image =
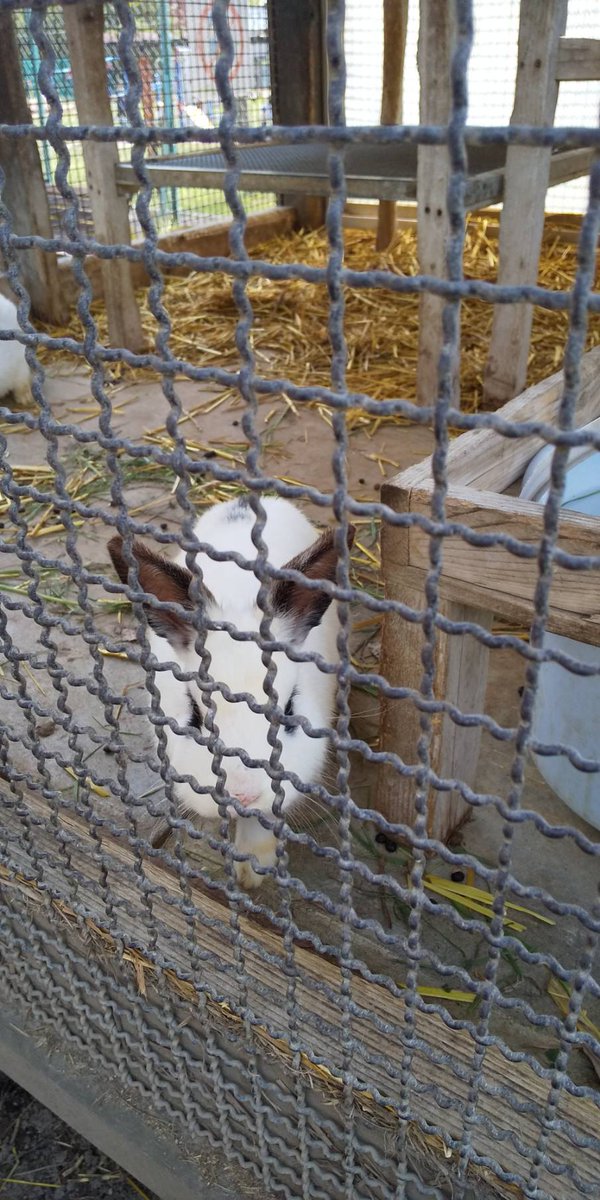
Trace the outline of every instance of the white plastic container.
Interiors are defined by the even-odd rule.
[[[587,759],[600,760],[600,675],[585,677],[571,673],[557,663],[544,663],[541,668],[533,718],[532,734],[536,740],[547,744],[560,743],[576,750]],[[585,773],[574,767],[564,755],[538,756],[535,762],[544,779],[569,808],[596,828],[600,830],[600,773]],[[600,453],[588,447],[580,447],[571,451],[567,471],[563,508],[600,517]],[[531,462],[524,476],[521,497],[544,503],[548,494],[550,467],[553,447],[545,447]],[[550,633],[545,637],[545,646],[562,652],[581,662],[600,668],[600,648]],[[585,428],[600,430],[600,418]]]

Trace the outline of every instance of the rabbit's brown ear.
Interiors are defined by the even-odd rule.
[[[161,601],[178,603],[183,608],[191,611],[193,607],[189,592],[192,576],[191,572],[186,568],[174,563],[155,553],[143,543],[135,540],[131,550],[136,561],[140,588]],[[158,635],[167,639],[173,647],[183,648],[189,645],[193,632],[191,625],[181,616],[146,605],[145,610],[149,625]],[[120,535],[115,535],[107,545],[115,569],[122,583],[128,584],[128,566],[123,553],[123,542]]]
[[[331,597],[322,590],[304,587],[298,582],[283,579],[274,581],[271,591],[271,603],[274,615],[291,619],[295,640],[302,642],[312,628],[318,625],[331,602]],[[313,545],[287,563],[284,569],[300,571],[307,579],[335,582],[338,557],[334,537],[334,531],[330,529],[325,532]],[[349,525],[347,538],[348,548],[352,547],[356,529]]]

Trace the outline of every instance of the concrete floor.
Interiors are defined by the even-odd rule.
[[[512,851],[513,873],[523,882],[548,889],[559,901],[591,909],[598,887],[597,859],[585,854],[572,838],[548,839],[530,821],[515,827]],[[264,455],[265,470],[329,490],[334,437],[324,418],[314,409],[295,414],[281,399],[260,405],[258,427],[272,429]],[[367,427],[351,433],[348,463],[350,490],[359,499],[374,499],[384,479],[429,454],[433,440],[427,429],[386,425],[371,437]],[[167,405],[157,384],[145,381],[114,387],[114,431],[139,443],[144,434],[164,424]],[[80,685],[69,687],[69,699],[77,716],[109,734],[104,711],[84,687],[93,665],[83,637],[66,633],[58,626],[51,631],[60,662],[81,675]],[[586,931],[575,915],[557,917],[553,927],[524,916],[525,931],[521,937],[530,950],[554,953],[568,969],[576,965],[585,947]],[[483,977],[487,955],[484,939],[426,915],[423,934],[425,943],[447,962],[458,963],[477,977]],[[485,711],[504,724],[516,723],[523,661],[512,651],[493,651]],[[144,508],[138,519],[154,522],[156,529],[176,529],[181,521],[177,503],[163,477],[158,484],[140,469],[129,473],[126,494],[129,509]],[[182,425],[188,439],[217,448],[217,453],[241,454],[241,406],[232,399]],[[49,377],[46,390],[55,416],[91,432],[98,424],[87,377],[76,373]],[[500,960],[498,979],[505,994],[525,999],[537,1013],[557,1012],[547,994],[548,972],[506,953]],[[24,688],[41,709],[52,709],[55,702],[36,623],[22,613],[9,614],[9,628],[16,646],[40,649],[40,665],[24,673]],[[569,811],[545,784],[532,762],[528,766],[523,806],[539,812],[552,824],[568,824],[596,841],[599,834]],[[555,1036],[510,1013],[496,1012],[494,1028],[516,1049],[527,1049],[548,1066],[557,1047]],[[461,832],[461,845],[486,865],[495,865],[502,838],[502,823],[494,808],[479,809]],[[354,902],[358,915],[371,916],[402,939],[406,932],[406,912],[381,886],[357,881]],[[506,797],[510,784],[512,746],[483,734],[477,789]],[[306,882],[335,899],[340,888],[337,868],[303,850],[292,849],[291,869]],[[86,521],[78,532],[78,549],[84,563],[112,575],[105,546],[111,533],[101,517]],[[401,852],[386,854],[374,841],[372,827],[355,830],[354,853],[375,869],[381,864],[402,882],[406,876],[406,860]],[[140,825],[148,832],[161,803],[161,790],[147,762],[131,764],[130,784],[139,801],[148,798]],[[353,951],[371,967],[402,978],[402,955],[396,947],[393,953],[357,932]],[[39,434],[14,431],[6,434],[11,465],[38,465],[45,461],[45,447]],[[126,660],[106,658],[103,664],[107,680],[116,691],[142,698],[145,690],[138,669]],[[90,601],[95,623],[124,642],[135,639],[131,620],[106,613],[99,601],[107,595],[99,586],[90,587]],[[353,696],[355,735],[371,740],[377,732],[377,701],[362,692]],[[336,941],[335,921],[313,905],[294,899],[296,923]],[[121,729],[141,758],[153,756],[153,735],[146,719],[124,714]],[[321,844],[336,846],[339,832],[333,815],[316,810],[299,818]],[[82,737],[81,744],[99,777],[114,777],[112,754]],[[215,393],[184,381],[177,388],[185,413],[210,403]],[[64,735],[38,714],[37,727],[45,751],[70,754]],[[373,770],[355,762],[352,785],[356,802],[368,808]],[[51,533],[30,543],[50,560],[65,560],[64,535]],[[36,764],[30,750],[17,740],[11,744],[11,765],[36,775]],[[60,439],[60,456],[69,474],[81,467],[82,457],[71,438]],[[593,1084],[596,1077],[591,1066],[578,1051],[571,1055],[570,1071],[574,1079]],[[53,784],[71,794],[75,785],[52,759],[46,765]],[[364,662],[377,666],[378,642],[376,634],[360,651]],[[17,738],[27,726],[22,711],[13,704],[9,723]],[[206,847],[194,841],[193,850],[212,872],[221,869]],[[97,810],[119,822],[117,805],[97,795]],[[20,564],[8,547],[3,545],[0,572]],[[439,986],[435,971],[424,966],[421,982]],[[263,901],[277,906],[272,884],[263,887]],[[453,1004],[451,1011],[459,1017],[472,1017],[472,1009]],[[108,474],[99,502],[109,513]],[[3,684],[10,686],[11,668],[1,660]],[[448,867],[433,860],[430,872],[448,875]],[[10,537],[10,522],[4,517],[0,534]],[[309,515],[323,520],[323,512],[308,506]]]

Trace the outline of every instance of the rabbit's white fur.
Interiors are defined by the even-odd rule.
[[[10,391],[18,404],[26,404],[31,400],[30,372],[25,357],[25,347],[17,341],[0,340],[0,400]],[[20,331],[16,307],[12,301],[0,293],[0,329]]]
[[[317,530],[294,505],[281,498],[264,498],[266,520],[263,537],[268,549],[268,560],[273,567],[292,566],[315,578],[334,578],[335,558],[332,534],[320,538]],[[339,625],[336,603],[327,604],[324,593],[302,589],[304,600],[272,592],[274,613],[271,628],[274,639],[320,655],[330,664],[338,662],[336,639]],[[237,630],[258,633],[262,614],[256,602],[260,583],[254,573],[231,562],[217,562],[202,552],[197,555],[208,597],[206,612],[211,621],[229,621]],[[314,663],[295,663],[282,651],[272,655],[277,671],[275,682],[280,710],[306,717],[313,729],[331,727],[337,675],[320,671]],[[266,671],[256,642],[234,640],[227,632],[207,631],[205,645],[211,659],[210,677],[234,693],[247,692],[261,705],[268,701],[263,687]],[[198,541],[221,551],[235,551],[246,560],[255,560],[257,553],[250,536],[256,518],[246,499],[217,504],[202,515],[194,529]],[[264,714],[252,712],[245,701],[228,701],[219,690],[214,690],[215,720],[221,741],[229,748],[241,748],[251,759],[269,762],[272,750],[268,740],[269,722]],[[319,781],[327,754],[328,738],[310,738],[300,726],[288,727],[281,723],[277,732],[282,746],[280,765],[308,785]],[[238,756],[225,755],[221,763],[227,774],[226,790],[245,808],[271,815],[274,795],[269,774],[262,768],[247,767]],[[185,729],[200,716],[206,711],[206,699],[197,683],[180,683],[170,671],[155,674],[163,712]],[[211,750],[197,744],[192,735],[177,734],[165,726],[170,763],[177,773],[191,775],[202,787],[215,788]],[[203,675],[202,663],[195,651],[193,626],[188,626],[187,645],[168,624],[162,629],[160,618],[148,606],[150,647],[159,661],[177,660],[183,670]],[[237,815],[230,806],[229,815],[236,820],[235,849],[241,853],[253,855],[262,868],[276,864],[275,836],[261,825],[257,817]],[[200,795],[187,783],[174,785],[182,808],[209,819],[219,813],[211,793]],[[239,880],[248,887],[262,882],[248,861],[236,864]],[[164,599],[173,598],[153,582],[151,566],[147,574],[141,567],[140,586]],[[300,797],[290,779],[283,781],[284,810]],[[115,538],[110,553],[123,580],[127,572],[114,549]],[[185,569],[185,554],[180,553],[174,561]],[[140,564],[140,551],[150,554],[137,544],[133,549]],[[312,560],[302,554],[316,547]]]

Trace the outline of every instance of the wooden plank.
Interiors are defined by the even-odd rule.
[[[562,37],[559,43],[556,76],[559,81],[574,80],[600,80],[600,38],[574,38]]]
[[[200,962],[203,985],[227,1001],[232,1021],[241,1003],[250,1004],[264,1047],[266,1030],[275,1026],[285,1034],[289,976],[283,939],[277,931],[241,913],[238,919],[243,940],[243,978],[232,940],[230,908],[190,880],[195,913],[192,939],[189,922],[180,911],[182,896],[179,880],[157,860],[140,859],[149,888],[146,899],[141,894],[138,863],[125,841],[102,834],[101,852],[82,821],[63,807],[57,820],[57,833],[62,829],[77,840],[70,847],[72,868],[78,872],[78,900],[101,929],[105,923],[98,885],[101,858],[114,907],[112,919],[126,945],[144,946],[149,895],[157,934],[156,953],[185,977],[197,977]],[[406,1010],[403,998],[353,972],[351,986],[353,1003],[366,1015],[351,1018],[351,1031],[356,1047],[351,1068],[366,1090],[379,1089],[384,1103],[397,1104],[400,1096],[400,1074],[408,1035],[429,1047],[437,1062],[417,1048],[410,1067],[418,1088],[411,1088],[409,1122],[417,1117],[443,1127],[450,1137],[460,1138],[470,1080],[455,1074],[471,1062],[478,1046],[466,1030],[453,1030],[450,1041],[448,1028],[440,1017],[417,1010],[414,1027],[405,1025]],[[534,1111],[544,1111],[549,1085],[525,1064],[508,1061],[494,1045],[486,1050],[477,1111],[488,1120],[472,1126],[472,1144],[476,1154],[499,1162],[502,1170],[528,1178],[530,1160],[522,1157],[511,1135],[515,1126],[515,1111],[498,1090],[500,1084],[518,1105],[519,1136],[523,1145],[536,1145],[541,1130]],[[300,978],[296,989],[297,1013],[294,1041],[301,1045],[310,1060],[328,1063],[332,1090],[343,1069],[345,1049],[340,1033],[339,1011],[322,992],[323,983],[337,993],[343,985],[339,967],[325,956],[296,944],[293,955]],[[585,1145],[585,1140],[598,1137],[597,1109],[592,1102],[561,1092],[548,1153],[556,1164],[573,1162],[573,1142],[566,1121],[578,1132],[577,1172],[591,1192],[600,1172],[600,1154]],[[49,822],[48,804],[32,793],[26,798],[29,812],[42,823],[36,827],[36,848],[41,856],[49,854],[60,863],[61,852]],[[24,841],[10,840],[13,876],[0,884],[23,887],[31,904],[44,904],[42,894],[15,879],[16,871],[32,876]],[[558,1200],[572,1200],[571,1180],[540,1165],[539,1186]],[[48,885],[59,897],[67,897],[62,869],[43,864]],[[21,828],[14,808],[3,809],[3,824],[11,834]],[[484,1177],[491,1194],[503,1195],[505,1191],[488,1168]],[[433,1085],[443,1091],[442,1108],[431,1093]],[[382,1055],[382,1035],[376,1021],[386,1024],[385,1051]],[[277,1041],[278,1054],[286,1054],[285,1040]],[[275,956],[282,966],[277,970],[265,955]],[[440,1141],[434,1138],[431,1148],[441,1155]]]
[[[594,157],[594,151],[588,147],[583,147],[551,155],[548,186],[553,186],[573,180],[589,173]]]
[[[545,198],[549,181],[551,152],[549,147],[508,146],[505,173],[504,197],[500,229],[498,283],[511,285],[536,282],[544,221]],[[566,27],[568,0],[527,0],[521,4],[516,89],[511,123],[552,127],[558,94],[557,65],[559,40]],[[529,305],[495,305],[490,349],[484,376],[484,392],[487,402],[496,405],[513,397],[525,387],[533,308]]]
[[[383,72],[381,114],[381,125],[402,125],[402,115],[403,101],[402,95],[408,14],[408,0],[383,0]],[[389,200],[379,202],[376,249],[380,251],[387,249],[392,243],[396,227],[396,204]]]
[[[543,531],[542,506],[499,493],[520,477],[531,458],[544,443],[537,437],[510,439],[491,429],[469,431],[451,443],[448,455],[447,517],[485,531],[507,533],[530,543],[538,543]],[[477,548],[455,539],[445,539],[440,593],[444,601],[464,603],[494,612],[522,624],[530,623],[536,574],[535,562],[516,558],[499,547]],[[600,609],[596,574],[556,569],[547,628],[552,631],[596,645],[600,637]],[[395,511],[417,511],[430,516],[432,486],[430,458],[402,472],[384,485],[385,500]],[[556,373],[505,405],[499,415],[510,422],[540,420],[555,424],[563,383],[563,372]],[[384,563],[385,578],[400,575],[406,587],[421,588],[428,563],[428,537],[415,528],[409,535],[409,549],[399,552],[396,537],[384,543],[389,560]],[[596,518],[565,511],[561,515],[559,546],[574,554],[599,554],[600,528]],[[577,418],[581,426],[600,415],[600,346],[582,356]]]
[[[442,574],[439,585],[439,594],[442,602],[452,601],[459,604],[465,602],[486,612],[491,611],[514,627],[526,629],[531,625],[532,609],[531,602],[487,588],[481,579],[465,581]],[[550,606],[546,627],[550,632],[593,645],[599,644],[600,626],[598,619],[578,616],[561,609]],[[424,578],[423,568],[410,566],[402,571],[406,585],[422,590]]]
[[[447,124],[451,112],[450,65],[455,36],[455,17],[453,4],[440,4],[437,0],[420,0],[418,62],[420,82],[420,124]],[[420,273],[446,278],[446,253],[449,230],[447,207],[447,192],[449,176],[449,163],[447,146],[419,146],[417,158],[418,254]],[[419,345],[417,375],[417,402],[424,406],[434,402],[438,392],[438,364],[443,342],[442,324],[443,300],[425,292],[420,298],[419,319]],[[455,392],[458,397],[458,369],[455,370]]]
[[[554,213],[546,215],[545,228],[551,230],[552,234],[566,244],[578,244],[581,217],[575,214]],[[358,198],[347,200],[344,221],[348,227],[375,229],[377,224],[377,205]],[[416,227],[417,217],[416,205],[409,202],[396,201],[396,226]],[[499,214],[489,213],[486,216],[488,236],[497,236],[499,229]],[[475,181],[486,178],[483,174],[475,177]],[[480,204],[466,206],[479,209]],[[580,154],[579,150],[564,154]],[[553,157],[562,158],[562,154]]]
[[[500,545],[474,547],[457,534],[444,539],[442,576],[462,584],[464,601],[475,603],[485,588],[486,606],[492,612],[506,611],[506,604],[517,605],[521,611],[533,615],[533,599],[538,576],[537,560],[518,557]],[[499,532],[532,545],[538,545],[543,534],[543,506],[533,502],[474,489],[453,487],[447,499],[447,519],[458,521],[473,530],[492,535]],[[553,575],[550,608],[561,615],[561,631],[567,636],[575,636],[581,625],[569,627],[569,616],[588,623],[586,641],[600,643],[600,591],[597,571],[574,571],[556,565]],[[600,555],[600,523],[597,518],[563,510],[560,521],[559,547],[572,555]],[[416,526],[409,530],[409,566],[425,572],[429,564],[429,536]],[[431,512],[431,488],[413,489],[410,495],[410,511],[429,516]],[[402,560],[390,562],[390,572],[402,574]],[[498,606],[504,600],[504,609]]]
[[[11,214],[13,233],[23,236],[33,235],[45,238],[52,237],[50,213],[37,142],[31,137],[8,138],[0,136],[0,165],[5,173],[3,199]],[[33,315],[45,321],[63,326],[67,317],[67,307],[60,287],[56,254],[37,249],[17,252],[22,279],[30,296]],[[28,124],[32,121],[20,68],[20,61],[12,14],[5,6],[0,12],[0,111],[4,124]]]
[[[448,478],[452,489],[457,485],[469,485],[496,492],[502,492],[520,477],[531,459],[545,443],[537,437],[509,438],[491,429],[468,431],[452,442],[448,454]],[[507,421],[516,423],[538,421],[555,424],[563,385],[563,371],[559,372],[532,386],[504,406],[498,415]],[[582,426],[600,416],[600,347],[596,347],[582,357],[580,371],[581,385],[577,405],[577,424]],[[390,482],[399,487],[413,486],[413,477],[404,472]],[[419,464],[420,472],[427,471],[426,464]]]
[[[406,511],[403,506],[403,494],[419,486],[429,486],[432,480],[431,467],[431,458],[427,458],[411,465],[405,470],[385,482],[384,488],[385,494],[390,496],[389,503],[396,511]]]
[[[175,155],[173,163],[147,161],[146,168],[153,187],[204,188],[218,188],[222,190],[226,175],[225,169],[196,166],[178,166]],[[240,190],[271,193],[280,181],[270,170],[243,170],[237,183]],[[121,193],[134,193],[140,190],[141,184],[133,168],[125,163],[118,163],[115,169],[116,184]],[[323,178],[298,175],[288,175],[283,182],[286,187],[302,187],[308,190],[324,191]],[[295,206],[295,200],[289,200],[285,203]]]
[[[489,666],[489,649],[470,635],[449,636],[438,630],[437,637],[440,643],[438,654],[445,664],[445,678],[436,679],[435,695],[454,705],[461,713],[484,712]],[[475,784],[481,744],[482,732],[480,728],[464,728],[456,724],[447,713],[434,724],[433,757],[437,772],[442,777],[460,780],[471,787]],[[458,792],[448,794],[434,793],[430,802],[434,808],[432,827],[445,828],[443,836],[445,841],[470,813],[469,807]],[[440,605],[440,613],[454,622],[470,621],[486,629],[492,629],[493,611],[473,607],[465,603],[443,600]]]
[[[213,256],[228,256],[230,252],[229,236],[232,220],[228,219],[208,224],[182,227],[158,238],[158,249],[169,253],[188,252],[208,257]],[[270,208],[261,212],[249,214],[243,235],[247,248],[254,248],[263,244],[273,237],[282,235],[293,230],[297,215],[292,206]],[[142,239],[133,239],[133,246],[142,245]]]
[[[273,122],[281,125],[326,124],[326,82],[324,10],[320,0],[267,0],[271,78]],[[323,190],[306,188],[300,179],[297,188],[292,185],[283,189],[278,202],[291,205],[296,209],[300,227],[311,229],[324,225],[326,206]]]
[[[378,211],[378,205],[374,203],[359,199],[349,199],[346,204],[345,213],[349,216],[365,217],[370,216],[376,220]],[[404,221],[416,225],[417,215],[416,203],[407,203],[397,202],[396,207],[396,221]]]
[[[187,252],[206,257],[217,256],[227,257],[230,253],[229,234],[231,221],[221,221],[207,226],[187,227],[159,237],[158,249],[168,253]],[[260,245],[271,238],[291,231],[295,226],[297,218],[295,210],[288,206],[249,215],[244,237],[246,247],[250,249]],[[102,299],[104,295],[101,265],[97,260],[89,259],[87,268],[95,299]],[[61,287],[75,298],[77,289],[68,263],[60,263],[59,268]],[[147,286],[149,279],[143,262],[131,263],[131,278],[135,289]],[[170,273],[162,266],[162,272],[184,275],[190,273],[187,267],[175,268]],[[134,239],[133,246],[143,245],[141,239]]]
[[[504,171],[501,167],[486,172],[482,172],[467,179],[465,189],[465,209],[473,211],[498,203],[502,199],[504,192]]]
[[[113,119],[109,100],[104,45],[104,6],[87,1],[62,7],[69,50],[78,120],[83,125],[113,125]],[[96,239],[110,245],[131,243],[127,201],[117,190],[115,182],[115,167],[118,162],[117,144],[84,141],[83,150]],[[101,269],[110,340],[113,346],[123,346],[135,352],[142,350],[145,343],[128,261],[118,258],[101,262]]]
[[[481,711],[484,705],[488,666],[488,650],[471,637],[449,637],[438,631],[434,651],[434,694],[437,699],[444,699],[464,712]],[[382,630],[381,673],[390,685],[420,690],[424,671],[422,656],[425,640],[422,626],[393,613],[385,613]],[[482,731],[457,726],[446,713],[431,716],[430,762],[435,773],[446,778],[458,778],[469,785],[474,783]],[[425,610],[424,573],[407,581],[404,569],[410,565],[410,530],[384,522],[382,528],[382,556],[385,596],[418,611]],[[420,711],[411,700],[390,699],[383,695],[380,728],[380,745],[382,750],[398,754],[405,764],[413,766],[418,764],[417,744],[422,732]],[[392,823],[414,826],[416,785],[414,779],[401,776],[391,765],[382,765],[378,772],[374,807]],[[432,788],[427,798],[427,833],[445,842],[469,814],[469,807],[458,792],[438,792]],[[473,620],[487,628],[491,623],[491,614],[466,607],[464,603],[443,600],[440,608],[448,618],[456,621]],[[407,511],[413,499],[408,489],[401,498],[395,490],[393,500],[399,511]],[[384,484],[381,500],[391,502]]]
[[[450,637],[438,630],[436,636],[434,697],[451,703],[464,714],[484,710],[489,651],[469,635]],[[475,781],[482,730],[458,726],[448,714],[434,714],[431,718],[432,733],[429,754],[430,766],[439,777],[460,780],[471,787]],[[425,644],[422,626],[407,622],[396,613],[385,615],[382,636],[381,672],[391,686],[420,689],[423,674],[422,652]],[[380,749],[397,754],[406,765],[418,766],[417,743],[422,734],[420,711],[411,700],[396,700],[383,697],[380,730]],[[379,767],[374,806],[389,822],[415,827],[415,779],[402,777],[391,764]],[[445,843],[470,814],[470,808],[458,791],[441,792],[431,788],[427,797],[427,834]],[[398,570],[386,591],[387,597],[421,611],[425,606],[424,592],[425,572],[412,572],[410,580]],[[491,626],[492,614],[445,597],[440,601],[440,613],[455,622],[471,620],[487,629]],[[393,553],[386,557],[390,568],[396,565]]]
[[[380,664],[380,672],[390,685],[420,688],[423,672],[421,657],[424,641],[421,624],[412,624],[393,612],[386,612],[383,619]],[[381,528],[381,556],[385,597],[404,604],[419,612],[424,608],[423,582],[419,579],[416,587],[406,587],[402,569],[409,564],[409,544],[408,529],[392,527],[384,521]],[[421,732],[419,710],[409,701],[394,700],[381,695],[380,746],[382,750],[397,753],[408,766],[417,763],[417,745]],[[378,768],[373,806],[392,823],[398,821],[413,826],[415,817],[414,801],[415,785],[413,779],[403,778],[391,765],[381,764]],[[394,506],[398,512],[409,512],[410,490],[394,493]],[[385,484],[380,495],[383,502],[387,503]]]
[[[330,186],[328,174],[311,174],[299,172],[275,173],[270,169],[242,169],[238,183],[239,190],[272,193],[274,189],[282,189],[282,203],[295,207],[300,217],[305,213],[298,196],[324,197],[329,194]],[[147,164],[148,174],[153,186],[208,188],[223,188],[226,173],[220,168],[170,166],[162,163],[158,165],[150,160]],[[397,176],[389,179],[379,176],[355,175],[348,171],[345,178],[348,195],[368,199],[414,199],[416,192],[416,182],[414,176]],[[115,176],[119,190],[123,192],[137,192],[141,185],[131,166],[120,164],[115,169]]]
[[[467,181],[465,193],[465,207],[470,210],[477,210],[499,202],[505,196],[505,169],[495,169],[472,176]],[[593,151],[586,147],[552,154],[550,160],[548,187],[567,182],[588,174],[593,160]]]

